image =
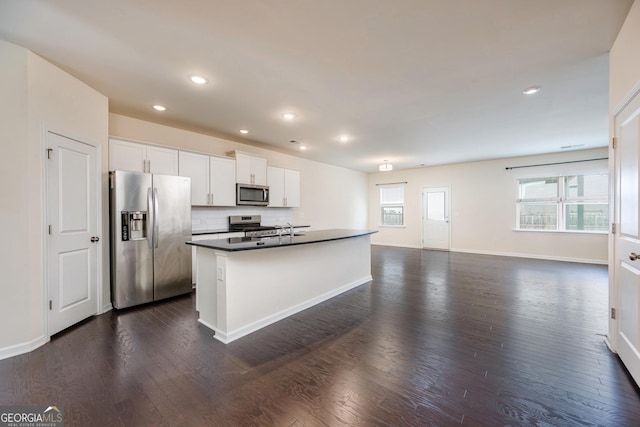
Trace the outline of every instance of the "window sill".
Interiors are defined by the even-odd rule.
[[[516,232],[520,232],[529,233],[527,232],[536,233],[541,233],[562,234],[576,234],[599,235],[609,235],[608,231],[598,231],[576,230],[545,230],[523,229],[512,229]]]
[[[379,225],[380,228],[406,228],[406,225]]]

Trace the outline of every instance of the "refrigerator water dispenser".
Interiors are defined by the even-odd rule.
[[[133,212],[129,211],[121,211],[122,219],[121,237],[122,241],[137,240],[143,240],[147,239],[147,211],[137,211]]]

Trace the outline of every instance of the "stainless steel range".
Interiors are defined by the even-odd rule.
[[[280,227],[272,226],[265,226],[261,225],[261,215],[252,215],[248,216],[229,216],[229,232],[245,232],[245,237],[260,237],[277,235]]]

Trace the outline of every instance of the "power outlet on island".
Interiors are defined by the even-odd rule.
[[[223,267],[218,267],[217,270],[217,279],[221,281],[224,279],[224,271]]]

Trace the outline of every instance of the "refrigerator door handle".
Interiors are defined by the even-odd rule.
[[[153,197],[154,201],[154,213],[153,217],[154,231],[154,239],[153,237],[155,248],[158,248],[159,240],[159,223],[158,210],[159,212],[158,205],[158,195],[157,188],[152,189],[154,193]]]
[[[146,231],[147,239],[149,248],[153,249],[153,243],[154,239],[152,225],[154,223],[153,212],[153,200],[152,189],[153,188],[149,187],[147,193],[147,212]]]

